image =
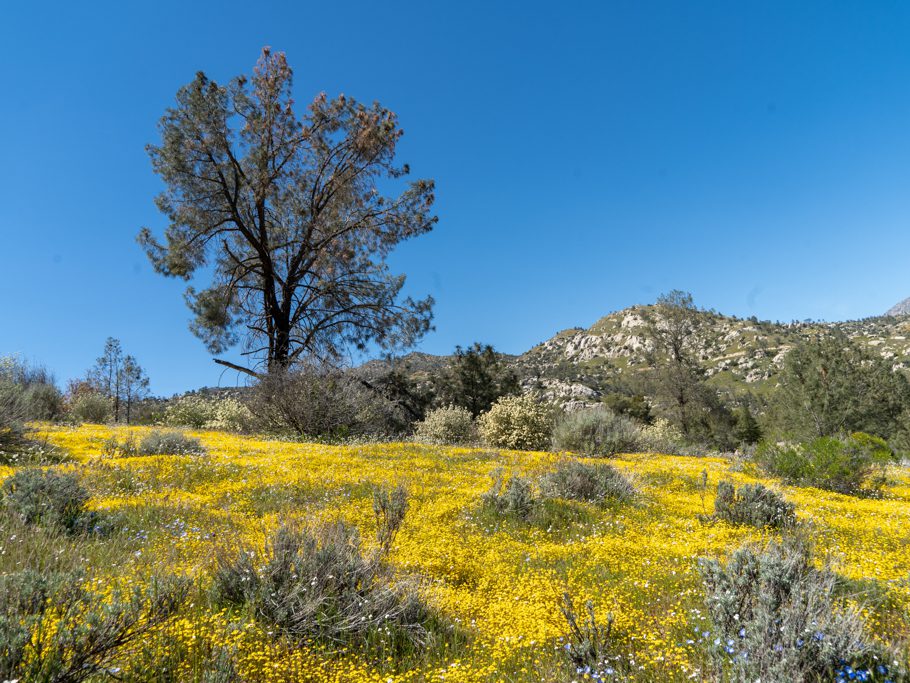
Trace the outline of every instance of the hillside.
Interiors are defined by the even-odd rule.
[[[841,322],[774,322],[740,318],[705,311],[701,337],[695,342],[710,382],[723,391],[733,395],[762,395],[770,389],[788,351],[800,341],[821,334],[840,332],[876,350],[882,357],[892,360],[895,370],[910,370],[910,317],[891,315]],[[568,328],[517,356],[502,354],[502,358],[517,373],[525,390],[535,390],[563,405],[583,406],[598,402],[603,395],[633,383],[636,374],[646,366],[647,341],[643,336],[645,316],[654,310],[652,306],[634,306],[605,316],[588,328]],[[451,357],[412,353],[399,360],[396,367],[421,382],[445,366]],[[362,367],[368,371],[378,371],[383,363],[375,360]]]
[[[893,359],[895,370],[904,370],[910,367],[910,317],[885,316],[855,321],[826,323],[809,321],[784,323],[745,319],[705,311],[702,334],[696,343],[700,357],[710,379],[717,387],[735,394],[748,393],[761,394],[773,381],[787,352],[800,341],[816,335],[838,331],[873,348],[885,358]],[[591,403],[612,387],[625,384],[646,364],[647,341],[642,335],[645,317],[654,307],[634,306],[603,317],[588,329],[575,328],[563,331],[514,359],[513,365],[527,388],[536,388],[560,402]]]

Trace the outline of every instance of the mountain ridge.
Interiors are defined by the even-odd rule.
[[[714,311],[699,311],[702,318],[701,330],[695,341],[695,348],[710,383],[720,391],[736,398],[770,392],[788,351],[799,343],[814,336],[839,332],[873,350],[892,363],[896,371],[910,372],[910,318],[903,314],[889,314],[857,320],[836,322],[796,321],[785,323],[723,315]],[[577,327],[565,329],[518,355],[501,354],[502,359],[516,372],[524,390],[537,392],[557,403],[570,408],[583,407],[599,403],[606,394],[627,389],[647,365],[648,340],[644,334],[645,317],[654,310],[654,305],[636,305],[605,315],[587,328]],[[447,364],[451,357],[415,352],[399,360],[407,367],[410,358],[417,362],[408,374],[424,375]],[[910,314],[909,298],[906,302]]]

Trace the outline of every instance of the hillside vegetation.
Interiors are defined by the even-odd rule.
[[[771,389],[789,351],[801,342],[834,332],[840,332],[872,349],[882,357],[891,361],[896,370],[906,371],[910,366],[910,318],[885,316],[856,321],[826,323],[816,322],[779,323],[732,317],[704,310],[701,314],[704,322],[697,339],[693,340],[700,360],[712,384],[735,395],[747,393],[763,394]],[[595,403],[601,395],[617,385],[627,384],[637,371],[645,367],[648,342],[644,330],[646,317],[654,312],[654,306],[635,306],[604,316],[588,329],[577,328],[563,331],[513,359],[511,363],[527,388],[540,388],[561,402]]]
[[[910,638],[910,552],[910,469],[890,465],[887,482],[876,497],[859,497],[782,484],[735,460],[646,454],[616,456],[609,461],[631,486],[631,499],[571,500],[573,468],[551,474],[573,457],[565,454],[492,450],[398,443],[340,446],[285,442],[213,432],[190,432],[199,442],[192,454],[137,455],[110,445],[145,442],[147,428],[41,426],[36,438],[70,457],[52,470],[76,475],[87,492],[92,531],[75,537],[45,526],[24,527],[12,511],[4,511],[0,576],[21,570],[24,563],[46,571],[79,570],[85,584],[110,596],[114,586],[148,589],[154,582],[184,576],[191,586],[170,619],[151,625],[143,638],[123,646],[105,665],[121,680],[141,680],[151,661],[165,681],[565,681],[590,679],[565,606],[585,634],[589,606],[608,634],[600,652],[610,664],[597,680],[681,681],[706,679],[717,673],[712,622],[698,565],[699,558],[725,559],[746,542],[765,544],[779,538],[783,531],[730,523],[712,515],[719,482],[767,485],[792,505],[801,530],[815,546],[816,561],[835,569],[838,594],[861,609],[869,642],[901,642]],[[362,600],[387,606],[387,625],[358,640],[335,621],[304,633],[278,615],[267,597],[281,593],[275,553],[307,536],[286,535],[278,547],[277,528],[310,530],[345,521],[342,548],[360,540],[371,586],[390,580],[390,594],[362,593]],[[514,514],[488,504],[492,484],[520,478],[528,483],[527,508]],[[391,535],[377,534],[377,524],[387,524],[395,498],[375,493],[399,490],[407,513]],[[410,596],[421,628],[400,634],[402,595]],[[242,586],[255,579],[277,587],[258,599]],[[259,563],[271,538],[272,574],[263,574]],[[327,591],[318,572],[301,584]],[[24,469],[0,466],[0,481]],[[728,485],[725,506],[735,502]]]

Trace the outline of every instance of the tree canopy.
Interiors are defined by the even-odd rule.
[[[910,407],[910,383],[902,373],[894,372],[890,362],[842,334],[827,334],[806,341],[794,348],[787,354],[780,377],[780,386],[775,396],[778,423],[785,434],[806,438],[829,436],[856,431],[866,432],[889,439],[903,431],[907,412]]]
[[[441,375],[439,379],[438,395],[441,405],[449,404],[465,408],[475,417],[489,410],[500,396],[520,393],[520,385],[517,377],[513,371],[507,367],[491,345],[486,345],[476,342],[465,349],[457,345],[450,365]]]
[[[705,371],[698,356],[698,341],[710,313],[699,309],[694,302],[691,294],[677,289],[660,296],[653,308],[646,316],[644,334],[649,346],[646,356],[650,369],[647,380],[648,389],[658,409],[678,427],[687,439],[713,442],[719,445],[729,445],[731,420],[716,391],[706,383]]]
[[[177,103],[160,120],[161,144],[148,147],[154,169],[166,186],[155,202],[170,222],[162,243],[145,227],[138,238],[157,272],[189,281],[195,274],[209,281],[203,289],[188,286],[185,299],[194,316],[190,327],[214,355],[242,342],[243,352],[253,359],[253,369],[216,358],[219,363],[256,376],[257,363],[271,370],[286,368],[303,355],[335,360],[351,348],[363,349],[372,343],[386,350],[406,347],[430,328],[433,298],[418,300],[400,295],[406,278],[390,273],[385,259],[398,242],[430,231],[438,219],[431,213],[435,189],[432,179],[411,181],[398,194],[388,195],[410,171],[407,165],[394,162],[401,131],[395,114],[375,103],[367,107],[343,95],[333,99],[318,94],[302,115],[295,112],[292,96],[292,72],[283,54],[265,48],[251,77],[240,76],[221,86],[201,72],[177,93]]]

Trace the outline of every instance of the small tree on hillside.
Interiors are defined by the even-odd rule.
[[[501,396],[519,394],[520,388],[517,376],[502,360],[492,347],[476,342],[466,349],[458,346],[449,366],[439,379],[438,396],[441,405],[453,405],[465,408],[475,417],[488,410]]]
[[[705,324],[707,313],[696,307],[690,293],[674,290],[659,297],[652,311],[647,316],[645,334],[650,343],[647,360],[651,368],[648,379],[649,388],[656,402],[687,439],[709,439],[719,443],[729,441],[731,422],[728,411],[723,407],[715,390],[706,384],[705,372],[700,362],[698,351],[699,336]]]
[[[368,107],[342,95],[332,100],[320,93],[302,114],[295,113],[291,91],[292,73],[283,54],[265,49],[251,77],[241,76],[221,86],[201,72],[177,93],[177,105],[167,110],[160,123],[161,144],[148,146],[154,170],[166,185],[156,204],[170,221],[162,244],[145,227],[138,236],[157,273],[187,280],[201,270],[211,281],[201,292],[189,286],[185,297],[194,317],[191,329],[215,354],[244,341],[244,353],[260,360],[269,371],[282,371],[306,356],[335,361],[351,347],[361,350],[374,343],[385,350],[409,346],[430,328],[432,299],[401,298],[405,277],[391,274],[385,259],[399,242],[430,231],[437,219],[430,211],[435,197],[433,180],[414,180],[396,196],[383,194],[409,173],[409,166],[395,163],[396,147],[402,133],[395,114],[376,103]],[[217,359],[219,364],[259,377],[256,369]]]

